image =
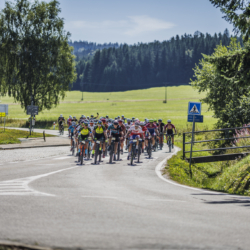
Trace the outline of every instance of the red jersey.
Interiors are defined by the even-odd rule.
[[[165,129],[170,130],[175,129],[175,126],[172,124],[166,124],[164,128]]]

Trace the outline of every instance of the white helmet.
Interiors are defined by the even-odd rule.
[[[169,118],[167,122],[170,122],[171,124],[171,120]]]
[[[62,113],[60,116],[61,117],[63,117]]]
[[[70,114],[69,118],[72,119],[72,116]]]

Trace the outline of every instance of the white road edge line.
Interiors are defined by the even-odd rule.
[[[156,174],[159,178],[168,183],[173,185],[178,186],[183,188],[197,191],[206,193],[215,194],[221,194],[221,195],[233,197],[240,198],[248,200],[250,199],[250,197],[248,198],[241,196],[230,194],[223,193],[219,192],[205,190],[197,188],[195,188],[191,187],[176,183],[176,182],[170,180],[165,178],[162,174],[162,171],[164,167],[164,165],[169,158],[170,160],[170,156],[169,156],[164,159],[164,160],[157,164],[156,168],[155,169]],[[171,156],[178,154],[177,153],[179,150],[180,152],[180,149],[176,147],[174,148],[178,150]]]
[[[16,182],[18,182],[20,186],[19,192],[20,191],[23,193],[14,193],[16,192],[10,193],[1,193],[0,191],[0,196],[3,195],[25,195],[34,195],[43,196],[41,195],[50,196],[56,196],[56,195],[40,192],[29,187],[29,184],[34,181],[41,178],[58,173],[76,168],[80,167],[78,166],[74,166],[76,167],[72,167],[56,171],[45,174],[34,176],[24,178],[5,181],[0,182],[0,186],[4,184],[14,184],[12,185],[16,187]],[[5,191],[7,190],[3,190],[1,191]],[[26,191],[31,192],[29,193],[27,193],[28,192]],[[11,190],[10,188],[9,190]]]

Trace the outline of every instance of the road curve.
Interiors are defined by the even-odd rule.
[[[0,164],[0,240],[20,242],[26,244],[53,247],[92,249],[249,249],[250,240],[248,236],[250,220],[249,215],[250,200],[246,197],[230,196],[217,193],[212,193],[197,189],[190,189],[174,183],[164,181],[156,173],[164,159],[172,157],[165,147],[163,150],[153,153],[153,159],[146,159],[144,155],[142,162],[136,166],[128,166],[126,159],[113,165],[109,165],[105,161],[99,165],[92,165],[86,161],[84,166],[77,165],[75,157],[67,155],[32,161]]]

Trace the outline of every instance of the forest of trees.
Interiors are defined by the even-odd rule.
[[[193,69],[202,57],[202,54],[211,55],[218,44],[229,46],[231,37],[227,29],[222,33],[212,35],[208,34],[203,34],[198,31],[193,35],[176,36],[167,41],[160,42],[156,41],[147,44],[143,43],[139,43],[131,46],[125,44],[117,47],[111,47],[107,49],[97,50],[90,59],[76,57],[77,80],[73,85],[72,90],[94,91],[121,91],[125,90],[145,88],[168,85],[168,86],[188,84],[193,77],[194,73]],[[240,42],[242,42],[240,37]]]
[[[98,44],[91,42],[85,41],[81,41],[82,40],[78,41],[73,41],[75,42],[69,41],[69,45],[73,47],[74,49],[74,53],[77,57],[79,59],[85,58],[86,59],[90,59],[94,54],[96,50],[99,50],[111,48],[118,48],[120,45],[117,43],[110,43]]]

